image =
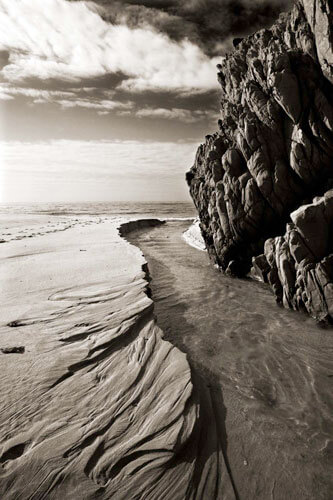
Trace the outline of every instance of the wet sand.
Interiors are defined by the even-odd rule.
[[[277,307],[273,297],[265,285],[248,280],[236,280],[223,275],[213,268],[206,254],[188,246],[180,235],[189,226],[188,222],[172,221],[161,227],[131,233],[127,238],[142,250],[147,260],[152,280],[150,284],[158,324],[164,332],[165,338],[187,354],[193,374],[210,389],[213,399],[225,456],[238,498],[242,500],[299,500],[330,499],[333,491],[333,405],[332,394],[333,372],[333,330],[321,330],[310,317]]]
[[[0,389],[0,498],[4,500],[96,500],[153,500],[216,499],[233,500],[235,496],[221,447],[209,390],[195,390],[186,356],[165,339],[153,316],[153,301],[148,297],[146,263],[141,251],[120,237],[117,228],[125,219],[90,217],[52,219],[50,223],[43,216],[36,215],[27,223],[26,217],[7,220],[5,232],[10,233],[11,239],[0,245],[1,298],[0,303],[0,360],[1,366]],[[146,222],[130,224],[130,229],[145,226]]]

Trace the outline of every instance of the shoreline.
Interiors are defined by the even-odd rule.
[[[198,409],[195,425],[188,445],[192,450],[190,454],[196,456],[195,474],[192,479],[193,485],[187,485],[192,491],[193,499],[197,497],[214,500],[219,498],[239,500],[239,496],[228,458],[226,432],[224,425],[225,415],[225,408],[223,402],[223,397],[219,389],[209,384],[202,373],[189,362],[187,351],[178,346],[174,346],[184,354],[190,369],[191,382],[193,387],[193,397]],[[149,263],[139,244],[135,243],[135,234],[163,226],[167,222],[175,221],[182,222],[196,219],[190,218],[167,218],[163,219],[151,219],[147,225],[145,218],[122,224],[119,228],[120,235],[133,246],[139,249],[146,262],[144,266],[150,296],[153,302],[155,311],[155,303],[150,284],[153,279],[149,267]],[[205,251],[193,243],[191,236],[186,238],[182,232],[182,237],[186,244],[200,251]],[[159,324],[159,318],[154,314],[157,324]],[[182,495],[176,498],[182,500],[186,497]],[[185,458],[188,453],[185,449]]]

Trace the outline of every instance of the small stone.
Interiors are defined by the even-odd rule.
[[[1,348],[0,351],[4,354],[9,354],[16,353],[23,354],[25,351],[25,347],[23,346],[13,346],[15,347],[11,347]]]

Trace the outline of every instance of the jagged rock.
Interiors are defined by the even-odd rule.
[[[239,38],[234,38],[232,42],[234,47],[236,47],[240,44],[243,39],[244,38],[237,37]]]
[[[264,249],[264,254],[253,258],[253,263],[256,273],[272,286],[278,302],[282,302],[284,306],[299,310],[305,310],[318,320],[331,322],[333,318],[333,244],[332,233],[333,189],[320,198],[316,198],[312,204],[302,206],[290,215],[293,223],[288,224],[286,234],[282,237],[271,238],[266,241]]]
[[[200,219],[202,232],[209,255],[222,269],[238,276],[246,275],[250,269],[252,258],[264,254],[271,260],[270,270],[254,261],[261,278],[269,282],[278,300],[286,306],[295,308],[295,276],[294,262],[313,262],[315,266],[329,255],[330,236],[318,221],[333,219],[333,210],[321,202],[311,202],[315,196],[321,196],[333,186],[333,64],[332,7],[322,0],[297,0],[291,12],[282,14],[272,28],[262,30],[241,41],[233,52],[224,57],[219,66],[218,80],[221,86],[221,118],[218,122],[219,131],[206,137],[206,141],[198,149],[194,165],[186,176]],[[323,315],[325,307],[312,296],[311,303],[304,308],[317,317]],[[315,292],[319,269],[303,277],[304,285]],[[287,231],[288,241],[275,239],[284,233],[292,211],[293,223]],[[299,292],[297,309],[305,303]]]

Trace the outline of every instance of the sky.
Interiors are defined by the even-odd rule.
[[[193,163],[196,149],[206,134],[216,131],[219,111],[219,90],[216,67],[225,53],[231,51],[233,38],[246,35],[272,23],[280,12],[289,8],[291,0],[102,0],[89,1],[67,0],[0,0],[0,202],[161,201],[187,201],[189,197],[184,175]]]

